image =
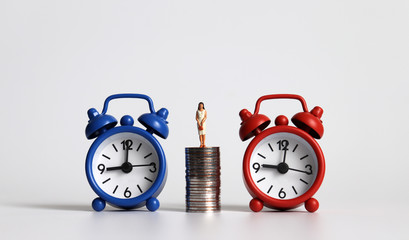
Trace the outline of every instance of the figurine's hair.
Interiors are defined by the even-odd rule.
[[[200,103],[201,104],[203,105],[203,109],[205,109],[205,106],[203,102],[199,102],[198,107],[198,111],[200,107]]]

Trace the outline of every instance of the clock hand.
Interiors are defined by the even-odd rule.
[[[284,149],[283,163],[285,163],[286,157],[286,155],[287,149]]]
[[[126,148],[125,159],[125,163],[129,162],[128,161],[129,151],[129,147]]]
[[[110,167],[106,168],[106,171],[117,170],[121,170],[125,167],[123,167],[124,164],[120,166]],[[132,169],[134,167],[138,167],[149,166],[156,165],[154,164],[156,163],[152,162],[148,164],[135,165],[131,165]]]
[[[119,166],[115,167],[110,167],[106,168],[106,171],[117,170],[121,170],[122,168],[122,166]]]
[[[152,162],[148,164],[136,165],[132,165],[132,167],[137,167],[150,166],[154,165],[155,164]]]
[[[308,175],[312,174],[312,171],[307,172],[307,171],[300,170],[291,168],[287,168],[290,170],[299,172],[306,173]]]
[[[264,164],[262,164],[262,167],[269,168],[273,168],[277,169],[278,167],[278,165]]]
[[[277,169],[278,172],[282,174],[283,174],[287,173],[289,169],[288,164],[287,164],[283,162],[282,162],[277,165],[266,164],[262,164],[262,167],[269,168]]]

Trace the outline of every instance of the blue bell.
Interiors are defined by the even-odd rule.
[[[87,139],[92,139],[97,137],[108,130],[116,126],[117,122],[117,121],[113,116],[104,114],[99,114],[97,110],[94,108],[90,108],[87,113],[89,118],[89,120],[85,130],[85,132]]]
[[[153,113],[146,113],[142,115],[138,118],[138,120],[142,125],[146,127],[148,132],[153,133],[154,133],[160,137],[165,139],[167,138],[169,133],[169,129],[167,125],[168,123],[166,120],[168,116],[168,111],[166,108],[162,108],[158,111]]]

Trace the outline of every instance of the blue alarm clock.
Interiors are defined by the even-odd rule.
[[[99,196],[93,200],[92,206],[95,211],[102,211],[107,203],[120,208],[129,209],[146,206],[149,211],[155,211],[160,207],[157,198],[165,185],[167,173],[166,160],[163,149],[153,134],[166,139],[169,133],[167,123],[168,109],[162,108],[156,112],[150,97],[140,94],[118,94],[109,96],[105,101],[101,115],[93,108],[88,110],[89,121],[85,131],[86,137],[90,139],[96,138],[88,152],[85,167],[87,179],[94,192]],[[127,114],[120,119],[120,126],[116,126],[118,121],[112,116],[106,114],[110,100],[119,98],[137,98],[147,100],[151,112],[140,116],[138,120],[147,130],[133,126],[134,122],[133,118]]]

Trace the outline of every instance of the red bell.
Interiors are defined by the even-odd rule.
[[[294,115],[291,120],[294,124],[294,125],[308,133],[313,137],[317,139],[319,139],[323,136],[324,130],[322,122],[320,119],[323,113],[323,109],[317,106],[316,106],[309,112],[301,112]]]
[[[244,141],[258,134],[263,130],[269,125],[271,121],[268,117],[262,114],[256,114],[252,115],[247,109],[242,109],[239,114],[242,121],[239,133],[241,140]]]

